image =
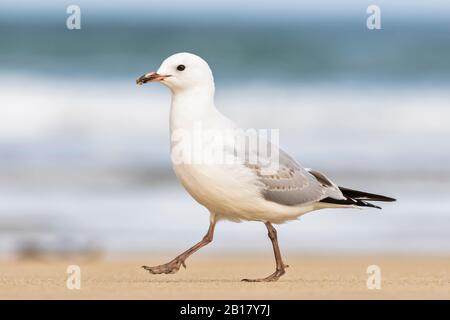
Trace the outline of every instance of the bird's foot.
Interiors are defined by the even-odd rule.
[[[288,265],[284,265],[284,268],[278,269],[273,273],[267,277],[263,278],[255,279],[242,279],[242,281],[247,282],[273,282],[278,281],[279,278],[285,274],[285,268],[289,267]]]
[[[152,274],[173,274],[179,271],[179,270],[182,265],[185,269],[186,267],[184,260],[185,259],[179,258],[178,257],[173,260],[165,264],[160,265],[152,267],[146,266],[142,266],[142,268],[148,271]]]

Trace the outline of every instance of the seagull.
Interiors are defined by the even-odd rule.
[[[153,267],[142,266],[152,274],[174,274],[182,267],[186,268],[185,260],[201,248],[212,242],[216,223],[222,220],[237,222],[244,221],[257,221],[265,224],[272,244],[276,266],[275,271],[267,277],[256,279],[245,279],[241,281],[256,282],[276,281],[285,274],[287,266],[283,261],[278,243],[277,232],[273,225],[297,219],[306,213],[325,208],[357,208],[366,207],[382,209],[370,201],[392,202],[394,198],[338,186],[323,173],[303,167],[284,151],[269,141],[263,143],[276,157],[269,156],[258,148],[235,142],[243,131],[232,121],[223,115],[215,106],[214,100],[215,86],[212,72],[207,62],[200,57],[190,53],[183,52],[174,54],[164,60],[157,71],[147,73],[137,79],[136,83],[140,85],[150,82],[158,82],[168,87],[172,94],[170,116],[171,158],[174,171],[178,179],[189,194],[200,204],[207,208],[210,214],[208,231],[202,240],[167,263]],[[188,141],[197,146],[192,154],[201,153],[211,147],[212,140],[226,130],[228,133],[220,145],[228,159],[236,161],[193,161],[193,156],[174,156],[181,149],[185,151],[193,146],[179,141]],[[208,139],[200,138],[193,142],[194,132],[199,126],[213,133]],[[253,136],[244,132],[243,137]],[[183,140],[179,137],[191,137]]]

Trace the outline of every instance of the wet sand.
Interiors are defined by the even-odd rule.
[[[140,268],[142,264],[158,264],[170,258],[161,256],[155,257],[149,256],[112,258],[89,261],[85,259],[60,259],[50,258],[0,261],[0,299],[7,299],[450,299],[450,257],[371,256],[363,257],[341,256],[298,256],[286,255],[285,260],[290,265],[285,276],[275,283],[251,283],[241,282],[240,278],[263,277],[273,272],[273,263],[271,255],[248,256],[227,254],[219,256],[213,255],[193,257],[187,261],[187,270],[182,269],[175,275],[152,275]],[[66,271],[67,265],[79,265],[81,269],[81,290],[69,290],[66,285],[68,275]],[[369,265],[379,265],[381,272],[381,289],[368,290],[366,282],[368,277],[366,270]]]

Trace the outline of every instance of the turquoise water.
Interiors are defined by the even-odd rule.
[[[383,30],[370,31],[365,28],[364,20],[358,19],[349,20],[329,19],[284,22],[279,25],[258,23],[192,22],[158,22],[133,24],[129,21],[101,22],[87,15],[81,30],[69,31],[61,21],[45,23],[0,22],[0,71],[26,74],[35,73],[68,77],[113,77],[117,78],[132,77],[148,69],[156,68],[164,57],[179,51],[188,51],[196,53],[208,60],[215,70],[217,80],[232,84],[237,74],[240,80],[251,81],[276,83],[297,82],[363,82],[370,85],[407,85],[411,83],[439,84],[450,81],[450,24],[442,21],[422,20],[405,21],[399,20],[386,21]]]

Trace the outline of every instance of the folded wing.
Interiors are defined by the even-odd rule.
[[[258,177],[259,181],[263,183],[264,187],[263,192],[264,199],[280,204],[290,206],[299,206],[313,203],[325,198],[345,199],[342,193],[336,185],[323,174],[313,171],[309,171],[304,168],[285,152],[279,148],[279,159],[277,169],[269,174],[265,174],[261,165],[253,165],[246,162],[246,166],[252,169]]]

